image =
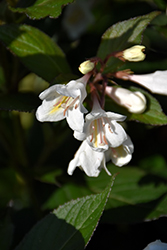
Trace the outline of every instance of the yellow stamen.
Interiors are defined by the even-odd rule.
[[[62,106],[65,102],[66,104],[66,102],[69,97],[65,96],[60,96],[59,100],[58,101],[53,107],[51,111],[49,113],[51,114],[56,112],[61,108],[62,110]]]

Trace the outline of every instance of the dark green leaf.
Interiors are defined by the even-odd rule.
[[[11,10],[15,12],[24,13],[30,18],[33,19],[40,19],[45,17],[48,16],[52,18],[56,18],[61,14],[62,10],[63,7],[69,3],[72,3],[74,0],[37,0],[32,6],[24,8],[12,8],[11,6]]]
[[[152,174],[160,177],[165,178],[167,179],[167,165],[165,159],[160,155],[155,155],[148,157],[141,160],[139,166],[150,174]]]
[[[51,214],[47,216],[37,224],[23,240],[20,244],[15,250],[38,250],[36,249],[45,250],[54,250],[64,249],[69,250],[73,249],[82,250],[89,240],[92,234],[96,227],[100,217],[104,209],[108,196],[110,192],[111,186],[113,183],[112,179],[112,184],[109,180],[109,186],[101,193],[96,195],[92,195],[75,200],[71,201],[68,203],[60,207]]]
[[[161,12],[155,12],[151,13],[147,15],[141,16],[117,23],[112,26],[103,34],[101,43],[98,50],[97,56],[103,59],[112,52],[119,51],[123,50],[135,44],[140,44],[142,40],[142,34],[145,29],[150,22]],[[105,72],[109,72],[112,71],[121,65],[122,65],[122,62],[112,57],[108,60],[105,70]]]
[[[62,174],[62,170],[60,169],[56,169],[58,170],[55,170],[52,172],[47,173],[43,175],[40,177],[38,177],[38,180],[42,181],[41,182],[53,184],[58,185],[56,178],[60,175]]]
[[[105,222],[118,223],[125,223],[156,219],[162,216],[167,214],[167,188],[166,179],[160,177],[150,173],[150,171],[143,170],[136,167],[125,167],[119,168],[112,165],[107,166],[112,174],[118,173],[107,204],[103,219]],[[103,170],[99,177],[94,179],[86,178],[87,183],[93,192],[98,192],[103,189],[105,185],[109,182],[109,178]]]
[[[158,7],[160,9],[165,11],[166,7],[166,1],[162,0],[153,0],[153,1]]]
[[[57,207],[61,204],[65,204],[64,203],[73,199],[75,199],[88,195],[92,194],[91,193],[91,192],[88,188],[83,186],[79,186],[75,184],[67,184],[57,189],[49,198],[45,203],[43,206],[43,209],[54,209],[52,208]]]
[[[64,54],[57,44],[50,39],[51,38],[39,30],[33,27],[26,25],[18,25],[12,24],[10,25],[6,25],[0,26],[0,39],[11,52],[18,56],[28,69],[35,73],[47,81],[52,81],[55,77],[61,73],[69,73],[70,71],[69,67]]]

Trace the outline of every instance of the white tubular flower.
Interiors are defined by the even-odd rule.
[[[93,70],[94,66],[95,68],[95,63],[90,61],[91,60],[86,60],[88,61],[84,61],[84,62],[80,64],[79,69],[79,70],[82,74],[86,74],[92,70]]]
[[[128,164],[132,157],[132,154],[134,149],[133,144],[128,135],[127,140],[126,139],[123,143],[123,144],[116,148],[112,148],[110,147],[107,151],[103,152],[99,152],[92,149],[87,142],[87,140],[84,140],[75,155],[73,160],[70,161],[67,171],[69,175],[72,175],[76,167],[78,167],[85,172],[88,176],[93,177],[97,177],[102,169],[104,169],[108,175],[112,174],[107,170],[106,166],[106,162],[110,160],[112,160],[112,161],[115,165],[120,167],[126,164]]]
[[[143,61],[145,58],[145,54],[142,52],[145,50],[145,46],[137,45],[134,46],[123,51],[123,58],[128,61],[138,62],[139,61]]]
[[[72,175],[76,167],[78,167],[82,170],[90,177],[97,177],[99,174],[102,168],[104,168],[108,175],[111,175],[109,171],[107,170],[105,162],[105,156],[103,152],[99,152],[92,150],[92,149],[88,144],[86,140],[84,140],[76,153],[73,160],[70,161],[67,172],[68,172],[69,175]]]
[[[86,139],[88,143],[92,148],[92,149],[100,152],[105,151],[110,147],[114,147],[112,148],[118,147],[127,139],[127,135],[123,128],[120,124],[117,123],[117,121],[121,121],[125,120],[126,117],[122,115],[111,112],[106,112],[101,108],[99,103],[96,97],[95,97],[92,111],[86,117],[86,122],[83,131],[83,133],[81,133],[74,131],[74,137],[77,139],[82,141],[82,140]]]
[[[167,95],[167,70],[163,71],[156,71],[153,73],[141,75],[129,75],[128,78],[130,80],[140,84],[142,86],[148,89],[153,93],[158,94]]]
[[[127,140],[124,141],[123,144],[118,147],[114,148],[110,148],[105,152],[106,162],[110,160],[115,164],[115,165],[120,167],[129,163],[132,157],[132,154],[134,150],[134,147],[132,142],[129,136],[128,136]]]
[[[164,243],[159,240],[156,240],[156,241],[149,244],[148,244],[146,248],[143,249],[145,250],[167,250],[167,243]]]
[[[85,76],[77,80],[73,80],[71,81],[66,85],[59,84],[51,86],[51,87],[42,92],[39,96],[42,101],[43,99],[42,105],[38,107],[37,111],[36,112],[36,118],[40,121],[42,122],[47,121],[53,122],[63,120],[65,117],[69,125],[73,130],[82,131],[84,124],[84,120],[83,113],[86,113],[87,111],[84,107],[82,103],[86,96],[87,95],[86,90],[86,84],[90,76],[86,75]]]
[[[134,113],[143,113],[146,108],[146,99],[144,95],[140,92],[139,91],[133,92],[129,90],[122,88],[116,88],[109,86],[107,86],[105,90],[105,93],[117,103],[122,106],[128,109],[129,112]]]

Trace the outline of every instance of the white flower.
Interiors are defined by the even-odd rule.
[[[133,46],[123,51],[123,57],[125,60],[137,62],[139,61],[143,61],[145,58],[145,54],[142,52],[145,50],[145,46],[140,45],[137,45]]]
[[[69,175],[72,175],[76,167],[78,167],[85,172],[88,176],[93,177],[97,177],[102,169],[104,169],[108,175],[111,175],[109,171],[107,170],[106,166],[106,162],[110,160],[112,160],[112,161],[115,165],[120,167],[126,164],[131,160],[133,151],[133,145],[129,137],[128,138],[127,140],[123,142],[123,144],[116,148],[112,148],[110,147],[107,151],[103,152],[99,152],[92,149],[87,142],[87,140],[84,140],[75,155],[73,160],[70,161],[67,171]]]
[[[144,87],[148,89],[153,93],[165,95],[167,95],[167,70],[163,71],[156,71],[153,73],[141,75],[128,75],[128,79],[130,80],[138,83]]]
[[[132,157],[132,154],[134,150],[134,148],[133,144],[131,140],[128,135],[127,141],[126,139],[119,147],[113,148],[109,148],[105,153],[106,162],[108,162],[110,159],[115,165],[120,167],[129,163]]]
[[[156,240],[156,241],[149,244],[148,244],[146,248],[143,249],[145,250],[167,250],[167,243],[164,243],[159,240]]]
[[[117,123],[117,121],[121,121],[125,120],[126,117],[122,115],[111,112],[106,112],[101,108],[97,98],[94,98],[94,102],[92,111],[86,117],[86,122],[83,130],[83,134],[76,131],[74,131],[74,137],[77,139],[82,141],[82,140],[86,139],[88,144],[95,150],[98,151],[105,151],[110,147],[114,147],[112,148],[118,147],[127,139],[127,135],[123,128],[120,124]]]
[[[128,109],[129,112],[134,113],[143,113],[146,108],[146,99],[144,95],[140,92],[139,91],[133,92],[127,89],[121,88],[116,88],[109,86],[107,86],[105,90],[105,93],[117,103],[122,106]]]
[[[86,140],[84,140],[76,153],[73,160],[70,161],[67,172],[68,172],[69,175],[72,175],[76,167],[78,167],[84,171],[88,176],[93,177],[97,177],[99,174],[102,168],[104,168],[108,175],[111,175],[109,171],[107,170],[105,162],[105,156],[103,152],[99,152],[92,150],[92,149],[88,144]]]
[[[77,80],[73,80],[71,81],[66,85],[59,84],[51,86],[51,87],[42,92],[39,96],[42,101],[43,99],[42,105],[37,108],[36,115],[37,119],[42,122],[47,121],[53,122],[63,120],[65,117],[69,125],[73,130],[82,131],[84,124],[84,120],[83,113],[87,112],[82,103],[86,96],[87,95],[86,90],[86,84],[90,76],[86,75],[81,78]]]

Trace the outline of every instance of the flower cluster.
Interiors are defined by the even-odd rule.
[[[79,67],[80,72],[84,74],[84,76],[76,80],[72,80],[65,85],[57,84],[50,87],[41,93],[39,97],[43,100],[42,105],[37,108],[36,115],[37,119],[42,122],[46,121],[55,122],[66,118],[68,124],[73,131],[74,129],[74,137],[82,142],[80,147],[76,153],[73,160],[70,161],[68,168],[68,174],[72,175],[76,167],[78,167],[84,171],[89,176],[97,177],[103,167],[110,176],[110,172],[106,169],[106,164],[110,159],[115,165],[120,167],[128,163],[131,159],[134,148],[131,140],[120,123],[127,118],[123,115],[104,110],[105,104],[105,95],[107,95],[111,98],[118,104],[122,106],[132,113],[142,113],[145,111],[147,103],[145,96],[139,91],[133,92],[124,88],[116,86],[115,82],[110,80],[116,78],[133,81],[145,87],[154,93],[163,94],[167,94],[167,85],[166,83],[167,71],[156,71],[155,73],[143,75],[135,75],[129,70],[118,71],[110,74],[103,74],[103,69],[104,69],[108,59],[112,56],[124,61],[135,61],[133,62],[144,60],[145,56],[143,52],[145,47],[143,46],[137,45],[123,51],[115,52],[107,56],[107,58],[103,61],[99,58],[93,58],[82,63]],[[90,114],[83,104],[87,96],[88,90],[91,97],[91,101]],[[100,63],[101,65],[100,70],[95,66]],[[108,86],[110,81],[113,86]],[[90,88],[86,88],[88,84]],[[88,113],[86,117],[84,113]]]

